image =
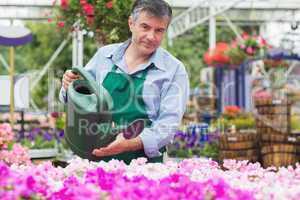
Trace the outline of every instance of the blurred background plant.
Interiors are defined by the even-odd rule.
[[[74,31],[73,26],[75,22],[79,22],[81,30],[86,30],[89,34],[94,36],[99,46],[105,44],[123,41],[129,37],[129,33],[127,20],[130,13],[133,0],[124,0],[120,1],[112,0],[61,0],[60,5],[56,6],[55,15],[54,21],[56,22],[58,27],[64,30],[64,32]],[[56,0],[55,0],[53,5],[56,5]]]
[[[9,165],[14,164],[28,164],[31,162],[28,153],[28,149],[20,144],[15,142],[14,138],[14,134],[12,129],[10,125],[5,123],[4,124],[0,124],[0,161],[4,162]]]
[[[238,107],[239,106],[229,105],[231,106],[226,106],[224,107],[224,111],[219,118],[213,121],[211,126],[213,130],[218,130],[222,132],[225,132],[230,129],[234,128],[235,130],[254,129],[255,127],[255,119],[252,113],[250,112],[245,112]]]
[[[245,60],[250,59],[254,57],[263,56],[265,55],[267,50],[271,48],[271,46],[267,44],[266,40],[261,36],[257,35],[250,35],[247,33],[243,33],[241,37],[242,38],[237,38],[231,42],[230,48],[226,51],[226,55],[229,56],[230,62],[230,64],[235,65],[239,65],[245,61]]]
[[[267,50],[270,48],[265,39],[260,36],[254,35],[250,35],[244,32],[241,37],[236,38],[230,42],[226,43],[227,42],[221,42],[217,43],[215,48],[207,50],[202,58],[207,65],[217,67],[235,68],[247,60],[256,57],[265,55]]]
[[[213,159],[217,160],[218,156],[218,132],[208,132],[208,126],[204,124],[199,124],[197,125],[190,125],[186,128],[182,127],[182,130],[178,130],[175,135],[174,142],[167,146],[168,154],[171,157],[185,158],[198,157],[209,157]]]

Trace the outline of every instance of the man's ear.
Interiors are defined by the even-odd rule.
[[[129,16],[128,21],[128,25],[131,32],[132,28],[134,22],[132,16]]]

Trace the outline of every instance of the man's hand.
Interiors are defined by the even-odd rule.
[[[123,134],[119,134],[114,142],[113,142],[106,147],[101,148],[93,150],[93,155],[100,157],[116,155],[124,152],[133,151],[139,150],[143,148],[143,144],[140,138],[138,137],[132,139],[128,139],[128,140],[123,137]]]
[[[75,80],[79,79],[80,76],[79,75],[74,73],[70,70],[68,70],[64,73],[62,81],[63,88],[66,90],[64,91],[67,91],[69,84]]]

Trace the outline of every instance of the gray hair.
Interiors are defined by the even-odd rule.
[[[131,16],[135,22],[137,20],[141,12],[146,12],[149,14],[159,18],[168,17],[170,22],[172,18],[172,10],[169,4],[163,0],[136,0],[132,7]]]

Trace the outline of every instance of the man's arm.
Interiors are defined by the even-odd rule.
[[[182,70],[182,72],[177,73],[172,81],[168,87],[166,87],[162,94],[158,118],[153,122],[151,128],[145,128],[139,136],[142,140],[145,153],[148,157],[156,157],[161,155],[159,149],[170,143],[174,138],[176,131],[180,125],[186,106],[188,100],[189,94],[189,81],[188,76],[186,72]]]

